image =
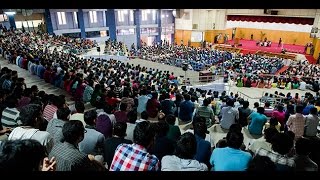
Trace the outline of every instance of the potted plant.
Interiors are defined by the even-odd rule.
[[[246,36],[245,35],[241,29],[240,31],[240,39],[242,39]]]
[[[264,34],[261,30],[260,34],[260,38],[262,38],[259,40],[263,41],[263,39],[266,34],[265,32]]]

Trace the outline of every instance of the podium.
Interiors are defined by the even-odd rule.
[[[306,52],[306,54],[310,55],[311,53],[311,47],[307,47]]]

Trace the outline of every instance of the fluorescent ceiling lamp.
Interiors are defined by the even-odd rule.
[[[17,13],[15,12],[4,12],[5,14],[10,15],[15,15]]]

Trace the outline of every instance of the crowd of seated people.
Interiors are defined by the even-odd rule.
[[[116,61],[105,61],[97,59],[82,59],[55,51],[39,56],[33,51],[26,51],[24,47],[19,47],[20,41],[16,40],[0,44],[6,61],[14,62],[48,82],[69,92],[76,101],[74,109],[67,107],[64,96],[48,95],[34,86],[29,89],[22,79],[17,76],[17,72],[4,67],[0,70],[1,98],[1,137],[0,169],[11,170],[25,167],[29,170],[56,171],[181,171],[235,171],[258,170],[254,163],[268,164],[271,170],[305,170],[318,171],[317,149],[311,149],[307,144],[316,137],[315,124],[319,123],[316,113],[319,96],[306,96],[298,102],[291,100],[282,108],[277,108],[277,112],[268,107],[257,107],[256,111],[249,109],[249,103],[240,98],[238,94],[224,92],[220,94],[213,90],[205,91],[197,89],[180,89],[174,73],[126,64]],[[288,118],[281,132],[269,132],[263,128],[269,122],[269,129],[278,128],[274,120],[269,121],[265,114],[273,116],[281,125],[281,120],[277,119],[282,113],[288,111]],[[242,131],[246,127],[251,135],[266,136],[266,141],[255,143],[255,148],[244,145],[244,135]],[[216,133],[207,131],[216,124],[228,131],[222,140],[214,143],[211,137]],[[300,126],[301,112],[307,116],[308,126],[305,136]],[[179,123],[191,123],[189,130],[183,131],[174,123],[177,118]],[[90,103],[95,109],[85,111],[84,103]],[[29,159],[22,158],[19,154],[25,154]],[[14,38],[14,34],[2,38]],[[291,104],[297,106],[292,112]],[[303,164],[304,160],[308,160],[309,164]],[[284,161],[277,161],[284,157]]]
[[[128,48],[123,42],[114,40],[115,41],[108,39],[105,43],[105,48],[104,53],[110,55],[123,56],[127,56],[129,55],[129,51]]]
[[[308,89],[317,92],[319,91],[320,81],[320,65],[318,64],[310,64],[306,62],[300,61],[300,62],[291,66],[285,71],[280,75],[284,75],[288,77],[294,77],[303,84],[303,87],[299,88],[303,90]]]
[[[272,42],[270,41],[257,41],[256,44],[256,46],[271,47]]]

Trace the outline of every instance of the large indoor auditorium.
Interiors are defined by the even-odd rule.
[[[320,155],[320,9],[0,9],[0,171],[181,171],[258,172],[264,171],[279,172],[319,171]]]

